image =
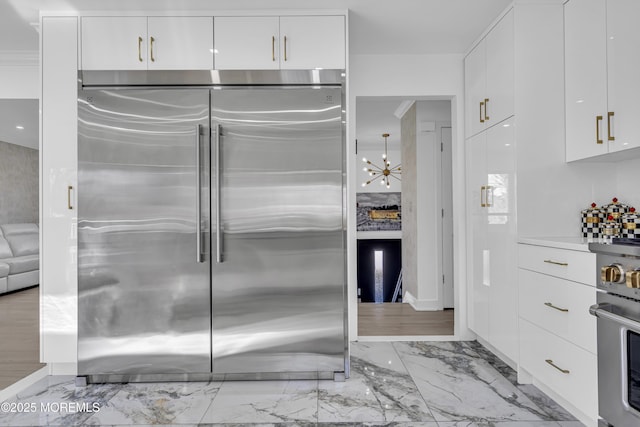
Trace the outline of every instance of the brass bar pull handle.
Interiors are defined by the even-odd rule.
[[[568,263],[554,261],[552,260],[544,260],[545,263],[547,263],[562,266],[568,266]]]
[[[286,61],[288,60],[287,53],[287,36],[284,36],[284,60]]]
[[[202,203],[202,197],[201,174],[202,170],[201,165],[200,149],[202,126],[197,124],[195,131],[196,131],[195,145],[196,177],[196,234],[197,256],[197,263],[203,263],[202,248],[202,219],[201,215]]]
[[[600,138],[600,121],[604,118],[601,116],[596,116],[596,143],[599,144],[603,144],[603,140],[601,139]]]
[[[545,302],[544,305],[551,308],[555,309],[562,312],[568,312],[569,310],[564,308],[560,308],[554,305],[550,302]]]
[[[275,36],[272,36],[272,61],[275,61]]]
[[[221,231],[222,233],[221,220],[221,199],[220,201],[221,193],[221,175],[220,142],[221,126],[217,123],[214,128],[215,136],[215,144],[214,148],[215,152],[215,164],[214,162],[215,170],[215,209],[216,231],[216,263],[223,263],[222,252],[222,238]]]
[[[614,115],[614,112],[608,112],[607,119],[608,120],[607,123],[608,128],[607,131],[608,141],[615,141],[615,137],[612,134],[612,128],[611,119]]]
[[[487,207],[486,200],[486,186],[481,186],[480,197],[480,206],[483,207]]]
[[[484,109],[485,111],[484,116],[484,120],[487,121],[490,119],[488,115],[487,114],[487,109],[489,101],[489,99],[487,98],[485,98],[484,103]]]
[[[142,54],[141,53],[141,49],[142,41],[143,41],[142,37],[138,37],[138,48],[139,62],[143,62]]]
[[[154,37],[150,37],[150,58],[152,62],[155,62],[154,53],[153,49],[155,40]]]
[[[73,207],[71,199],[71,195],[73,188],[73,186],[68,186],[67,192],[68,200],[68,209],[71,210],[73,209]]]
[[[484,123],[485,119],[484,121],[482,109],[484,105],[484,102],[482,101],[478,104],[480,104],[479,109],[480,115],[479,120],[480,118],[480,123]]]
[[[564,374],[570,374],[570,371],[559,367],[555,364],[554,363],[552,359],[546,359],[545,362],[550,365]]]

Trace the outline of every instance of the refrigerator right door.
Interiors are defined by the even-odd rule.
[[[214,374],[298,373],[304,376],[345,371],[346,340],[345,329],[345,269],[343,183],[344,176],[342,106],[342,92],[339,87],[299,88],[257,88],[231,88],[212,91],[212,188],[212,353]]]

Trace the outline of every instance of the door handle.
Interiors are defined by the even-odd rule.
[[[483,115],[482,108],[484,105],[484,101],[481,101],[479,104],[479,118],[481,123],[485,123],[483,122],[485,121]]]
[[[139,62],[143,62],[143,59],[141,53],[141,45],[143,40],[142,37],[138,37],[138,48]]]
[[[546,306],[562,312],[568,312],[569,310],[565,308],[561,308],[554,305],[553,303],[549,302],[545,302],[544,305]]]
[[[487,121],[490,119],[488,115],[487,114],[487,109],[489,101],[488,97],[487,99],[486,97],[484,100],[484,112],[485,110],[484,116],[484,120]]]
[[[481,186],[480,195],[480,206],[483,207],[487,207],[486,200],[486,186],[482,185],[484,186]]]
[[[596,116],[596,143],[599,144],[603,144],[603,140],[601,139],[600,138],[600,122],[602,121],[603,117],[601,116]]]
[[[608,141],[615,141],[615,137],[613,135],[611,130],[612,130],[611,118],[614,116],[614,112],[608,112],[607,117],[607,131]]]
[[[71,195],[73,188],[74,187],[69,185],[67,190],[68,202],[68,209],[71,210],[73,209],[73,207],[71,199]]]
[[[272,61],[275,61],[275,36],[272,36]]]
[[[216,124],[214,129],[215,137],[215,144],[214,148],[215,154],[215,208],[216,230],[216,263],[223,263],[222,251],[221,220],[221,202],[220,198],[221,192],[221,172],[220,168],[221,164],[220,157],[220,146],[221,140],[220,136],[222,127],[218,124]]]
[[[153,49],[155,40],[154,37],[150,37],[150,58],[152,62],[155,62],[154,53]]]
[[[570,371],[565,369],[561,368],[554,363],[552,359],[546,359],[545,362],[556,369],[564,374],[570,374]]]
[[[284,61],[286,61],[288,60],[287,55],[287,36],[284,36]]]
[[[197,262],[200,263],[204,262],[202,254],[202,230],[201,223],[202,219],[201,215],[202,203],[201,192],[202,194],[201,175],[202,170],[201,166],[200,145],[201,141],[202,125],[196,125],[196,136],[195,140],[196,150],[196,234],[197,256]]]
[[[609,320],[626,327],[636,332],[640,332],[640,322],[637,320],[628,318],[614,313],[607,308],[614,307],[608,303],[600,303],[593,305],[589,308],[589,313],[595,317],[604,319]]]

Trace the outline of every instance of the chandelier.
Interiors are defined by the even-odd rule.
[[[400,181],[401,169],[401,163],[391,168],[391,164],[388,159],[387,152],[387,138],[391,135],[387,133],[383,133],[382,136],[385,142],[385,148],[383,156],[382,154],[383,164],[383,168],[365,158],[361,159],[368,165],[363,168],[364,172],[368,172],[371,179],[363,183],[362,183],[363,188],[380,177],[380,184],[390,188],[390,176]]]

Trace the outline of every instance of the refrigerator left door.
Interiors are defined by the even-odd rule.
[[[209,236],[209,92],[205,90],[148,89],[144,90],[115,89],[111,90],[85,90],[79,92],[78,183],[78,374],[112,376],[133,380],[136,375],[211,373],[210,265]]]

